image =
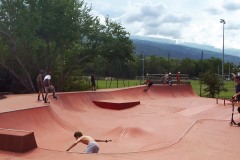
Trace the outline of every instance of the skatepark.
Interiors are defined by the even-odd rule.
[[[37,101],[37,94],[6,95],[6,98],[0,100],[0,145],[0,160],[26,160],[30,159],[49,160],[75,160],[80,159],[103,160],[155,160],[164,159],[191,160],[216,159],[221,160],[238,159],[240,146],[240,128],[236,126],[230,126],[232,105],[229,101],[224,105],[223,100],[218,100],[218,104],[215,98],[205,98],[197,96],[190,85],[175,85],[171,86],[159,85],[155,85],[146,92],[143,91],[145,86],[141,86],[118,89],[109,89],[94,91],[72,92],[67,92],[57,93],[58,101],[49,96],[50,103],[43,103],[43,101]],[[73,136],[75,131],[80,131],[84,134],[89,135],[97,139],[111,139],[113,142],[103,143],[99,143],[100,149],[98,154],[84,154],[83,151],[87,146],[80,143],[67,153],[66,150],[75,140]],[[236,110],[234,117],[235,121],[239,121],[240,117]],[[20,142],[20,147],[16,145],[16,141]]]

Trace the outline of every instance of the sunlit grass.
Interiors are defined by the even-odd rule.
[[[227,92],[222,92],[218,95],[220,99],[221,98],[226,98],[228,99],[232,97],[235,93],[235,85],[233,81],[226,81],[225,80],[224,85],[227,90]],[[199,80],[192,80],[190,81],[192,86],[192,87],[196,94],[200,96],[200,82]],[[207,87],[203,85],[202,86],[202,94],[201,94],[204,98],[206,95],[204,92],[204,87]]]
[[[141,84],[145,81],[135,80],[124,80],[120,79],[118,80],[114,79],[116,80],[97,80],[96,82],[98,90],[99,89],[114,88],[118,88],[127,87],[136,86]]]
[[[117,79],[119,80],[113,79],[115,80],[97,80],[96,84],[98,89],[114,88],[118,88],[127,87],[136,86],[144,83],[146,81],[138,80],[127,80]],[[232,97],[235,93],[235,86],[233,81],[225,81],[224,83],[226,89],[227,87],[227,92],[221,92],[219,96],[219,98],[227,98],[227,99]],[[198,80],[190,80],[191,85],[195,93],[200,96],[200,81]],[[201,95],[202,97],[206,97],[206,95],[204,92],[204,87],[207,87],[203,85],[202,84],[202,88]]]

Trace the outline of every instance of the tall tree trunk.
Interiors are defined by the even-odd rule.
[[[27,79],[26,79],[28,83],[24,82],[14,71],[15,70],[10,69],[10,68],[2,63],[1,65],[5,68],[10,71],[11,74],[13,74],[13,76],[17,78],[22,85],[27,89],[32,92],[36,92],[36,91],[33,84],[32,80],[29,73],[25,67],[22,62],[19,58],[17,54],[17,49],[16,42],[13,37],[12,37],[6,32],[1,29],[3,28],[0,28],[0,33],[1,33],[6,37],[9,39],[9,47],[11,48],[13,57],[15,58],[22,69],[24,74],[25,74]]]

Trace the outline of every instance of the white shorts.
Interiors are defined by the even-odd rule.
[[[99,147],[97,143],[95,142],[89,142],[88,146],[87,147],[84,151],[84,153],[98,153],[99,149]]]

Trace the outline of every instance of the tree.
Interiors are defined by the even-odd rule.
[[[205,83],[206,87],[204,90],[206,94],[207,92],[208,97],[214,98],[217,94],[218,96],[221,91],[226,91],[226,89],[224,87],[223,81],[221,79],[218,75],[210,70],[206,72],[200,76],[200,81],[201,79],[204,85]]]
[[[24,59],[29,60],[28,58],[29,54],[25,52],[23,48],[31,49],[27,42],[31,41],[30,34],[23,34],[30,31],[31,27],[27,27],[28,22],[28,18],[26,15],[26,8],[23,0],[17,1],[12,1],[2,0],[0,7],[0,19],[1,23],[0,28],[0,34],[1,38],[0,42],[2,46],[0,53],[1,54],[0,61],[0,65],[11,73],[15,78],[19,82],[29,91],[35,92],[35,89],[31,78],[32,76],[28,69],[32,67],[29,66],[30,63],[25,63]],[[28,39],[28,41],[25,40]]]
[[[134,46],[132,41],[130,38],[130,34],[127,32],[125,30],[121,25],[121,24],[111,21],[107,16],[105,19],[105,26],[101,26],[101,33],[103,33],[98,35],[101,40],[97,47],[96,47],[98,51],[98,54],[105,58],[106,62],[106,68],[108,68],[108,72],[109,76],[115,76],[119,77],[120,75],[124,76],[124,71],[123,71],[126,66],[131,66],[131,62],[135,61],[134,56]]]
[[[48,71],[52,71],[54,81],[57,86],[58,91],[64,91],[63,87],[66,82],[71,84],[71,76],[78,75],[83,73],[83,66],[92,62],[97,55],[103,57],[104,61],[120,60],[120,64],[126,66],[133,58],[133,44],[129,37],[129,33],[125,31],[121,24],[116,23],[107,18],[105,24],[101,24],[98,17],[94,17],[90,14],[91,10],[83,1],[73,0],[53,0],[49,1],[37,0],[2,0],[0,4],[0,55],[0,66],[9,72],[29,92],[35,92],[34,81],[36,76],[40,69]],[[107,62],[106,66],[111,68]]]

